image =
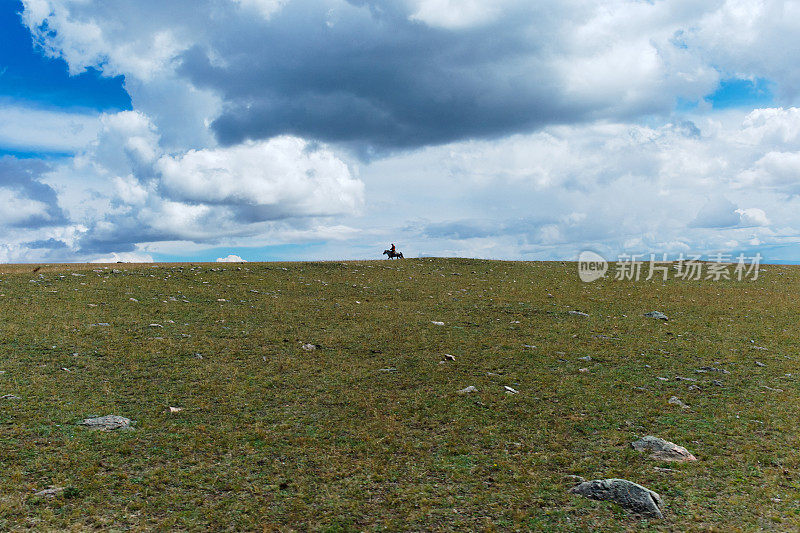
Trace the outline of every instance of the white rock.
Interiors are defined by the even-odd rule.
[[[469,386],[465,388],[458,391],[459,394],[466,394],[470,393],[477,392],[477,389],[473,386]]]
[[[440,326],[444,326],[445,324],[444,322],[436,321],[432,321],[430,322],[434,325]]]
[[[684,409],[689,409],[690,407],[675,396],[672,396],[668,401],[669,404],[679,406]]]

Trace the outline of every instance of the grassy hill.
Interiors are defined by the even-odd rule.
[[[0,399],[0,529],[326,530],[330,531],[415,530],[698,530],[795,530],[800,528],[800,448],[798,267],[766,265],[757,281],[579,281],[575,263],[509,262],[457,259],[409,259],[402,261],[243,264],[93,265],[0,266],[0,394],[19,397]],[[664,500],[664,521],[632,517],[614,504],[569,495],[564,475],[632,480],[660,493]],[[630,449],[630,441],[651,434],[687,447],[699,460],[692,463],[660,463]],[[82,419],[111,413],[135,420],[136,431],[98,432],[76,425]],[[65,489],[53,498],[34,495],[49,486]],[[669,315],[669,322],[642,316],[653,309]],[[690,406],[687,410],[667,402],[674,395]],[[477,392],[459,394],[468,385]]]

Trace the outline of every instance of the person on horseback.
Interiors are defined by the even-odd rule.
[[[396,253],[396,250],[394,242],[393,244],[392,242],[390,250],[393,255]]]

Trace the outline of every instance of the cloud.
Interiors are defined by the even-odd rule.
[[[246,262],[246,260],[242,259],[240,256],[232,254],[229,255],[225,257],[223,257],[218,258],[214,261],[219,262],[238,262],[236,263]]]
[[[80,113],[38,109],[12,103],[0,106],[0,149],[28,152],[43,152],[74,153],[86,147],[95,137],[100,126],[96,116]]]
[[[152,263],[153,259],[150,254],[135,252],[125,252],[121,253],[113,253],[97,257],[96,257],[89,262],[93,263]]]
[[[241,219],[246,222],[256,222],[296,216],[328,216],[355,211],[362,201],[363,184],[352,176],[348,167],[324,146],[314,146],[297,137],[278,137],[269,141],[249,142],[237,146],[212,150],[192,150],[178,157],[164,156],[157,163],[162,185],[170,198],[185,202],[235,206]]]
[[[208,120],[217,141],[227,145],[285,135],[353,145],[363,151],[410,148],[470,138],[496,138],[557,123],[572,123],[670,111],[677,97],[698,98],[713,91],[719,73],[673,39],[675,33],[712,8],[695,7],[673,8],[659,4],[620,2],[609,5],[575,0],[559,3],[533,3],[510,0],[490,3],[478,0],[312,1],[237,0],[238,9],[222,8],[214,2],[177,0],[168,4],[147,0],[115,6],[92,0],[25,0],[24,20],[45,50],[66,60],[74,72],[94,65],[109,75],[124,74],[135,107],[154,117],[166,135],[164,94],[177,106],[188,100],[197,103],[189,118]],[[156,93],[148,88],[165,83],[170,89]]]
[[[49,166],[39,160],[22,160],[9,156],[0,157],[0,227],[4,226],[33,228],[58,225],[65,222],[65,215],[59,206],[56,191],[41,181],[41,175],[48,170]]]
[[[689,226],[701,228],[721,228],[734,226],[739,223],[740,218],[737,214],[737,206],[723,196],[717,196],[708,200]]]

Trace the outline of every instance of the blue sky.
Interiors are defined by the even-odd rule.
[[[792,60],[800,44],[794,3],[745,1],[692,5],[676,1],[550,2],[459,0],[322,1],[300,0],[184,0],[111,3],[94,0],[12,0],[0,4],[0,222],[7,241],[0,243],[0,261],[209,260],[234,254],[248,260],[374,258],[393,241],[409,256],[448,255],[513,259],[573,259],[583,249],[597,250],[611,258],[621,253],[754,252],[782,261],[799,260],[800,114],[796,107],[800,78]]]
[[[118,111],[131,109],[131,100],[124,88],[124,76],[117,76],[112,78],[104,77],[93,67],[78,75],[69,76],[67,63],[62,58],[47,58],[40,49],[36,49],[30,32],[22,23],[19,15],[23,10],[22,2],[14,0],[6,0],[0,7],[0,33],[2,40],[0,51],[0,96],[7,101],[23,102],[28,105],[43,107],[53,107],[71,110]]]

